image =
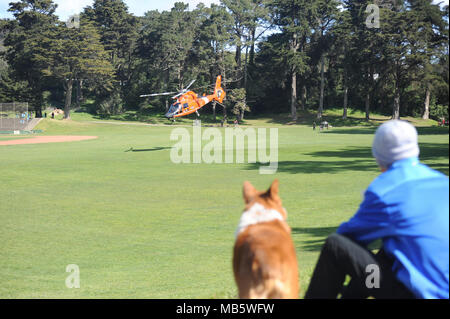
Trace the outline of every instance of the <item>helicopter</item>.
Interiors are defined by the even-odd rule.
[[[169,92],[150,94],[140,96],[141,98],[175,94],[173,93],[178,93],[171,97],[175,101],[171,106],[165,115],[166,118],[174,120],[176,118],[186,116],[195,112],[199,116],[198,110],[213,101],[217,102],[221,105],[226,95],[225,91],[221,86],[222,80],[222,76],[218,75],[216,81],[215,88],[213,94],[209,95],[204,95],[200,97],[194,92],[188,90],[196,80],[194,80],[185,88],[178,92]]]

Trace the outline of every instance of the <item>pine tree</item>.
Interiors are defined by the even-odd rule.
[[[11,76],[18,81],[26,81],[28,89],[26,92],[26,99],[36,112],[36,117],[41,117],[42,113],[43,94],[42,96],[45,75],[43,71],[49,67],[44,58],[45,52],[49,42],[45,35],[57,22],[57,18],[55,14],[56,5],[50,0],[22,0],[18,2],[11,2],[8,11],[13,13],[15,20],[9,21],[6,27],[8,33],[3,43],[7,48],[5,56],[8,64],[12,71]]]
[[[50,66],[44,72],[47,76],[55,78],[62,82],[66,93],[64,106],[64,118],[69,120],[72,99],[72,95],[74,83],[82,79],[88,81],[93,85],[97,85],[112,90],[113,68],[109,61],[107,53],[100,41],[100,36],[97,32],[92,22],[87,19],[82,14],[79,28],[68,28],[65,23],[60,23],[54,28],[49,30],[45,34],[47,45],[40,55],[42,63]]]
[[[290,69],[291,85],[291,96],[290,101],[291,117],[295,122],[297,119],[297,76],[305,73],[308,69],[307,61],[308,59],[305,51],[305,47],[308,39],[318,23],[318,13],[319,1],[311,0],[273,0],[270,4],[274,24],[278,26],[287,37],[289,45],[288,51],[286,52],[287,60]]]

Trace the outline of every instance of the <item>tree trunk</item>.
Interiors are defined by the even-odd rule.
[[[295,71],[293,71],[292,74],[291,96],[291,116],[294,122],[295,121],[297,120],[297,107],[296,103],[297,97],[297,87],[296,89],[297,83],[296,85],[297,79],[297,75]]]
[[[365,120],[368,121],[369,121],[370,117],[370,93],[368,92],[366,92],[365,105]]]
[[[291,92],[291,116],[293,120],[293,121],[297,121],[297,74],[295,66],[292,66],[291,71],[292,71]],[[297,34],[293,34],[293,36],[291,44],[291,50],[294,55],[297,51],[299,47],[297,36]]]
[[[400,91],[397,86],[397,84],[396,84],[394,100],[393,110],[393,114],[392,118],[395,119],[400,119]]]
[[[64,119],[70,119],[70,111],[72,96],[73,83],[73,79],[71,78],[67,81],[66,88],[65,106],[64,109]]]
[[[237,41],[239,41],[236,45],[236,54],[235,59],[238,69],[239,74],[241,77],[242,73],[242,68],[241,70],[242,64],[242,47],[240,42],[242,38],[242,34],[240,31],[236,34],[239,40]]]
[[[254,65],[255,59],[255,44],[256,28],[254,27],[252,27],[251,32],[251,43],[249,59],[249,63],[250,65]]]
[[[236,53],[235,60],[237,64],[239,70],[240,70],[242,62],[241,64],[241,47],[242,46],[238,45],[236,47]]]
[[[218,102],[214,101],[213,101],[212,105],[213,111],[213,117],[215,123],[216,121],[216,103]]]
[[[79,108],[81,104],[81,85],[80,81],[82,80],[77,80],[76,85],[76,107]]]
[[[301,100],[301,109],[304,111],[306,109],[306,105],[307,93],[306,85],[302,85]]]
[[[79,80],[79,88],[80,92],[79,90],[80,103],[84,101],[83,90],[83,80]]]
[[[348,98],[348,88],[347,84],[345,84],[344,89],[344,98],[343,115],[343,119],[345,119],[347,118]]]
[[[347,74],[347,70],[344,66],[343,78],[344,92],[343,112],[343,119],[347,119],[347,117],[348,109],[347,111],[348,105],[348,83]]]
[[[324,75],[325,59],[324,55],[322,55],[321,60],[321,80],[320,95],[319,108],[317,116],[318,119],[322,118],[323,111],[324,93]]]
[[[243,86],[247,91],[247,76],[248,68],[247,70],[248,60],[248,46],[246,46],[245,58],[244,65],[244,81]]]
[[[240,117],[240,121],[243,121],[244,120],[244,116],[245,110],[243,109],[241,109]],[[246,103],[246,97],[244,97],[244,105],[248,105]]]
[[[422,119],[427,120],[429,119],[430,111],[429,109],[430,101],[431,92],[430,87],[431,86],[427,85],[426,94],[424,105],[424,110],[423,112]]]

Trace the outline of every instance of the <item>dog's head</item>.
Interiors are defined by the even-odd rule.
[[[246,206],[246,210],[254,204],[258,203],[262,205],[267,209],[272,209],[278,211],[283,217],[285,221],[287,218],[287,211],[283,208],[281,199],[279,196],[279,182],[276,178],[270,187],[267,191],[260,191],[256,190],[254,186],[248,181],[244,182],[243,189],[243,196]]]

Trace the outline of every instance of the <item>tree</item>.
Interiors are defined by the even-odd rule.
[[[134,53],[138,36],[139,21],[136,17],[129,13],[126,5],[123,0],[95,0],[92,6],[87,7],[84,11],[86,19],[93,22],[100,36],[100,40],[109,56],[109,61],[114,67],[114,81],[116,88],[119,92],[118,98],[123,98],[128,96],[129,86],[135,71],[136,56]]]
[[[344,9],[337,14],[337,21],[332,30],[333,36],[335,38],[332,52],[335,52],[337,63],[338,73],[340,74],[343,94],[343,119],[347,119],[348,105],[349,81],[352,62],[353,62],[350,53],[350,48],[352,44],[356,43],[356,38],[351,18],[350,12],[348,9]]]
[[[290,67],[291,87],[291,117],[295,122],[297,119],[297,76],[306,72],[308,68],[307,63],[308,59],[304,49],[305,45],[313,30],[317,25],[318,21],[317,22],[318,1],[310,0],[274,0],[270,3],[270,7],[274,24],[278,26],[287,37],[289,44],[289,49],[286,53],[288,66]]]
[[[12,71],[11,76],[19,81],[26,81],[28,89],[26,92],[26,98],[35,111],[37,117],[41,117],[43,97],[42,95],[45,75],[44,70],[48,68],[46,56],[46,48],[49,44],[48,38],[44,35],[57,23],[57,18],[54,13],[57,6],[50,0],[22,0],[18,2],[11,2],[8,11],[13,13],[15,20],[12,20],[7,23],[7,34],[4,43],[7,48],[6,55],[6,60]]]
[[[100,41],[100,36],[97,32],[93,24],[82,15],[79,28],[67,28],[65,24],[61,23],[45,34],[49,45],[41,53],[44,63],[51,66],[43,72],[48,76],[55,78],[62,82],[66,93],[64,106],[64,118],[69,120],[72,98],[73,84],[81,79],[85,79],[91,83],[95,83],[111,90],[112,86],[113,69],[108,59],[108,55]]]
[[[383,38],[383,53],[385,60],[386,73],[392,78],[393,86],[393,97],[392,119],[400,119],[402,95],[403,96],[406,88],[410,82],[410,75],[419,64],[419,59],[414,53],[414,39],[419,28],[413,21],[414,11],[407,8],[408,3],[406,2],[398,6],[388,9],[383,9],[382,13],[384,17],[381,22],[381,26]]]
[[[333,25],[335,21],[338,10],[337,7],[338,3],[335,1],[331,1],[320,1],[318,4],[317,15],[318,23],[317,28],[315,31],[315,39],[316,37],[318,55],[321,57],[320,62],[320,75],[321,81],[320,92],[319,107],[317,115],[318,119],[322,118],[324,100],[325,78],[325,56],[327,52],[332,45],[333,38],[329,32]]]
[[[223,79],[227,79],[227,75],[232,73],[231,72],[235,65],[227,63],[226,57],[228,54],[227,49],[231,44],[233,40],[232,33],[233,20],[231,14],[227,11],[225,6],[212,4],[210,8],[204,8],[205,16],[200,27],[198,29],[198,34],[194,43],[192,52],[195,54],[195,59],[192,61],[197,67],[200,76],[206,69],[208,73],[207,85],[214,82],[218,74],[222,75]],[[214,120],[216,118],[216,103],[212,103]],[[226,82],[224,81],[222,85],[226,90]],[[226,113],[226,108],[224,108],[224,117]]]
[[[236,89],[233,89],[230,94],[229,97],[229,101],[234,104],[232,111],[237,117],[241,122],[244,118],[244,113],[245,111],[249,112],[250,110],[246,102],[246,92],[244,88],[240,88]]]
[[[442,71],[438,63],[441,55],[445,54],[445,49],[448,43],[448,36],[445,35],[446,28],[448,28],[448,23],[445,19],[445,11],[441,11],[438,5],[433,5],[430,1],[424,0],[415,0],[410,2],[412,24],[416,26],[415,36],[411,40],[413,50],[412,53],[418,61],[419,76],[419,82],[423,83],[423,90],[425,91],[422,115],[422,119],[428,119],[430,114],[430,107],[431,93],[434,86],[439,85],[442,80]]]
[[[230,13],[234,22],[232,28],[233,40],[234,38],[233,44],[236,48],[235,53],[235,59],[237,67],[237,76],[241,81],[241,86],[247,89],[248,71],[248,63],[253,64],[254,60],[255,42],[263,34],[263,30],[257,34],[257,29],[265,24],[269,18],[268,11],[267,0],[221,0]],[[244,56],[244,63],[242,63],[242,59]],[[267,25],[264,29],[268,29]],[[243,48],[245,52],[243,55]]]

